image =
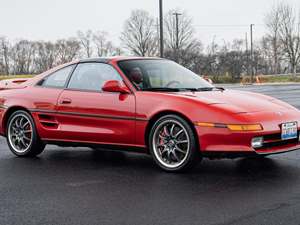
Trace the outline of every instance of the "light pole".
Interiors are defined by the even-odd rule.
[[[160,57],[163,58],[164,56],[164,44],[163,29],[163,0],[159,0],[159,12],[160,28]]]
[[[176,48],[178,51],[179,47],[179,16],[181,15],[183,15],[177,12],[173,13],[174,17],[175,15],[176,27]]]
[[[176,48],[175,52],[176,56],[175,58],[177,63],[179,63],[179,55],[178,57],[179,49],[179,16],[181,15],[183,15],[177,12],[173,13],[174,17],[175,15],[176,31]]]
[[[250,37],[251,41],[250,45],[251,45],[250,53],[251,69],[251,83],[253,83],[254,79],[254,64],[253,49],[253,28],[254,24],[251,24],[250,27]]]

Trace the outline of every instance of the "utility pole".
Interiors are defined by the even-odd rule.
[[[254,24],[251,24],[250,27],[250,34],[251,44],[250,42],[251,47],[250,52],[251,68],[251,83],[253,83],[254,79],[254,64],[253,49],[253,28]]]
[[[163,0],[159,0],[159,12],[160,28],[160,57],[163,58],[164,56],[164,45],[163,30]]]
[[[246,54],[247,66],[246,70],[247,68],[247,75],[251,74],[250,73],[249,67],[250,67],[249,53],[248,38],[248,34],[246,31],[245,36],[245,42]]]
[[[157,35],[157,46],[160,46],[160,30],[159,19],[158,17],[156,21]]]
[[[178,51],[179,47],[179,16],[181,15],[183,15],[177,12],[173,13],[174,17],[175,15],[176,29],[176,48]]]
[[[177,12],[173,13],[174,17],[175,15],[176,29],[176,61],[178,64],[179,59],[178,61],[179,44],[179,16],[181,15],[183,15]]]

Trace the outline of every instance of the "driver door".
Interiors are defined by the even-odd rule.
[[[58,113],[57,118],[59,125],[58,138],[68,141],[75,142],[83,142],[103,144],[122,145],[133,145],[135,141],[135,98],[133,94],[127,94],[103,92],[102,87],[105,82],[109,80],[117,80],[122,81],[121,77],[115,69],[110,65],[102,63],[79,63],[70,79],[68,86],[61,94],[58,100],[57,109]]]

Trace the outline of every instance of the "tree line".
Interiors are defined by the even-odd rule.
[[[264,22],[267,31],[263,37],[255,41],[253,53],[251,56],[247,38],[242,38],[220,44],[214,41],[204,46],[201,41],[201,37],[197,37],[192,19],[186,12],[182,13],[177,21],[175,16],[176,10],[170,10],[164,17],[164,27],[165,57],[173,60],[200,74],[212,75],[216,78],[223,75],[227,75],[234,79],[238,79],[243,75],[250,74],[252,69],[258,74],[267,74],[296,73],[300,71],[300,15],[296,13],[292,5],[282,2],[273,6],[271,10],[266,13]],[[75,37],[54,41],[40,41],[20,40],[12,42],[4,36],[0,37],[0,74],[34,74],[42,72],[60,64],[68,62],[79,58],[112,56],[127,54],[139,56],[159,56],[159,27],[156,19],[145,10],[134,10],[124,24],[124,29],[120,36],[121,46],[116,46],[109,39],[109,34],[104,31],[78,31]]]

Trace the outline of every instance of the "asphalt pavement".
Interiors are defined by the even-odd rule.
[[[87,148],[63,148],[49,145],[40,157],[32,159],[17,158],[10,153],[4,138],[0,138],[0,225],[21,224],[65,225],[69,224],[130,225],[219,225],[223,224],[244,225],[300,224],[300,151],[291,152],[262,159],[210,160],[206,159],[192,172],[185,174],[170,174],[159,170],[149,156],[130,153],[91,150]],[[295,106],[300,109],[300,85],[266,85],[262,86],[226,86],[231,88],[264,93],[281,99]]]

